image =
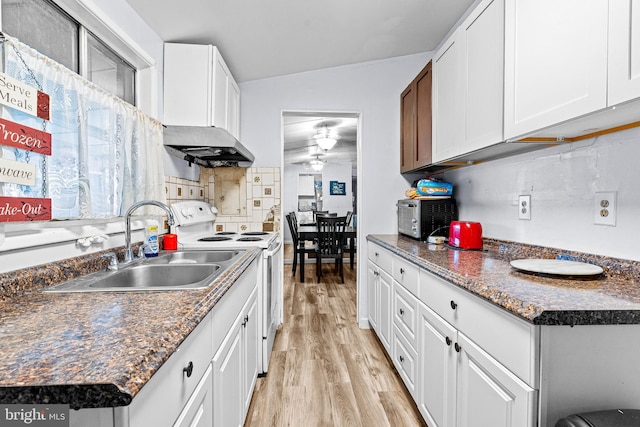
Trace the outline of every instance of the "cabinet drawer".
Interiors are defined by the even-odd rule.
[[[393,304],[393,311],[394,309],[393,319],[394,325],[403,333],[405,337],[414,349],[417,347],[417,332],[418,310],[418,299],[410,293],[399,284],[394,281]]]
[[[394,280],[401,284],[410,292],[414,295],[418,297],[419,281],[419,272],[420,270],[418,266],[403,259],[398,256],[394,256],[393,261],[393,276]]]
[[[368,242],[368,258],[382,269],[388,273],[392,273],[392,263],[393,255],[388,250],[384,249],[377,245],[371,242]]]
[[[202,321],[144,387],[131,403],[129,411],[130,417],[130,427],[143,427],[151,425],[165,425],[170,420],[176,420],[209,366],[212,356],[211,348],[212,338],[212,317],[210,314]],[[190,376],[185,370],[191,368]]]
[[[535,388],[537,381],[537,367],[536,361],[538,357],[538,333],[536,327],[501,308],[497,307],[475,295],[431,274],[424,270],[420,271],[420,300],[454,327],[469,337],[484,350],[510,370],[526,383]]]
[[[392,354],[394,364],[407,388],[415,401],[417,398],[417,389],[416,385],[417,373],[417,352],[412,347],[398,328],[394,326],[393,331],[394,335],[393,344],[393,350]]]

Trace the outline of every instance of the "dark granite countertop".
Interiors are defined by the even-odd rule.
[[[429,244],[398,235],[369,235],[366,239],[381,246],[461,288],[466,290],[519,317],[537,325],[585,325],[640,324],[640,263],[636,262],[555,249],[490,239],[485,239],[483,251],[469,251],[454,249],[447,246]],[[601,275],[591,277],[557,276],[534,274],[517,271],[510,266],[509,261],[523,258],[553,258],[574,260],[599,265],[605,270]]]
[[[32,268],[29,274],[37,279],[25,280],[22,274],[5,274],[0,281],[0,288],[6,287],[10,296],[0,300],[0,403],[53,403],[69,404],[73,408],[128,406],[133,398],[243,273],[261,251],[251,249],[207,289],[181,291],[49,293],[40,293],[42,277],[60,277],[71,266],[51,264]],[[21,289],[21,293],[16,293],[15,286]]]

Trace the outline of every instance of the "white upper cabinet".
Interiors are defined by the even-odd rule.
[[[231,133],[234,137],[239,138],[239,88],[216,46],[172,43],[166,43],[164,47],[164,123],[170,125],[201,126],[212,126],[224,128]]]
[[[441,47],[433,57],[433,90],[432,94],[433,112],[433,122],[432,129],[433,135],[432,158],[434,163],[441,161],[454,156],[461,150],[462,130],[460,125],[463,119],[462,103],[463,103],[462,81],[461,48],[456,31]]]
[[[463,143],[463,152],[469,152],[503,141],[503,135],[504,34],[504,0],[491,0],[482,2],[463,23],[459,35],[463,49],[463,71],[465,78],[464,82],[465,133]]]
[[[612,0],[609,5],[609,82],[608,105],[614,105],[640,97],[640,6],[635,0]],[[635,2],[635,8],[631,5]]]
[[[505,112],[504,135],[506,139],[516,138],[553,125],[605,108],[607,104],[607,70],[608,0],[507,0],[505,8]]]
[[[503,137],[504,9],[504,0],[484,0],[471,13],[449,39],[445,42],[434,56],[433,124],[433,161],[438,162],[501,142]]]

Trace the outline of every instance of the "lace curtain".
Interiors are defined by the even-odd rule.
[[[106,218],[124,215],[126,208],[136,201],[146,199],[165,201],[163,166],[162,125],[135,107],[108,93],[70,70],[8,36],[4,45],[4,73],[36,88],[40,85],[50,97],[50,121],[45,123],[40,119],[7,107],[2,107],[2,118],[38,129],[45,127],[52,136],[52,155],[48,156],[0,145],[1,158],[34,164],[37,170],[35,187],[0,182],[0,195],[18,197],[51,197],[53,219],[75,219]]]

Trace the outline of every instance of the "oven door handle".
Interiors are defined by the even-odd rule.
[[[279,238],[277,241],[277,245],[272,249],[265,251],[265,257],[271,257],[281,249],[282,245],[282,242]]]

